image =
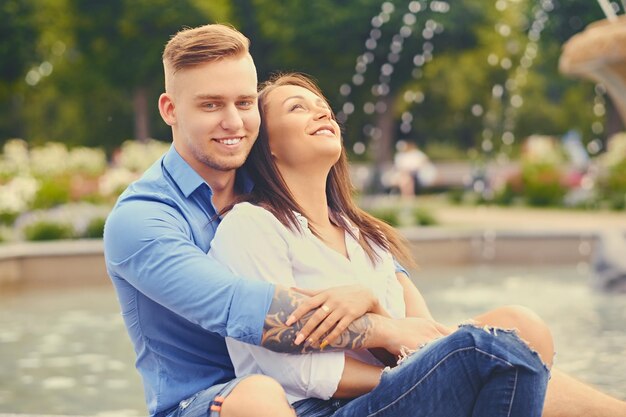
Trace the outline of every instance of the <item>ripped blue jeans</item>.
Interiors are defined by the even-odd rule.
[[[399,366],[384,371],[378,386],[369,393],[352,400],[332,400],[306,399],[293,404],[298,417],[402,417],[541,417],[550,372],[536,352],[532,351],[514,332],[503,330],[487,330],[469,325],[464,325],[450,335],[430,343],[408,357]]]

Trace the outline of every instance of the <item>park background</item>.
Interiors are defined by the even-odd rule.
[[[132,366],[132,355],[109,283],[95,272],[81,282],[67,278],[71,271],[85,271],[58,254],[64,251],[93,256],[101,263],[101,238],[104,221],[119,193],[170,146],[171,132],[158,116],[157,98],[163,89],[161,53],[169,37],[182,28],[214,22],[231,24],[248,36],[261,81],[276,71],[301,71],[315,76],[341,121],[360,205],[395,226],[419,246],[420,284],[436,315],[455,321],[500,303],[525,301],[553,324],[564,368],[626,399],[625,297],[590,290],[591,257],[601,232],[623,230],[626,224],[626,135],[623,122],[604,85],[558,71],[564,44],[594,22],[607,18],[599,2],[584,0],[475,0],[443,1],[317,0],[313,1],[225,0],[2,0],[0,8],[0,320],[0,413],[18,413],[130,416],[145,414],[139,380]],[[394,158],[412,143],[425,153],[435,169],[410,195],[401,195]],[[34,283],[20,283],[8,266],[33,254],[47,256]],[[607,2],[616,14],[624,15],[624,2]],[[526,245],[506,248],[507,236]],[[579,337],[582,331],[594,335],[593,341]],[[23,242],[55,240],[54,245]]]
[[[589,24],[605,17],[597,1],[466,0],[453,3],[438,1],[381,2],[376,0],[271,2],[262,0],[170,1],[5,0],[0,7],[0,115],[0,220],[0,240],[98,236],[102,218],[121,190],[165,150],[172,135],[159,116],[156,101],[163,88],[161,54],[165,42],[180,28],[212,22],[232,23],[252,40],[251,49],[262,81],[277,71],[300,71],[313,75],[323,88],[344,127],[344,142],[355,167],[354,184],[365,194],[393,193],[393,159],[399,145],[414,143],[440,166],[440,181],[431,181],[431,191],[447,191],[450,202],[569,206],[591,209],[624,209],[626,196],[623,124],[603,85],[559,73],[559,61],[563,44]],[[379,209],[377,214],[394,224],[402,223],[392,209]],[[608,140],[616,136],[613,154],[606,155]],[[417,222],[437,221],[431,216],[417,214]],[[612,2],[617,13],[622,5]]]

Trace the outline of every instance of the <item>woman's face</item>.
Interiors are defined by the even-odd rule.
[[[307,167],[319,167],[328,170],[340,157],[342,146],[339,126],[332,116],[332,112],[325,100],[308,89],[298,86],[286,85],[277,87],[270,92],[266,97],[264,105],[266,130],[268,135],[270,149],[279,169],[291,168],[299,169]]]

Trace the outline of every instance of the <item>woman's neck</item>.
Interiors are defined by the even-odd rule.
[[[301,171],[282,172],[283,177],[295,201],[303,211],[303,214],[314,227],[321,228],[328,226],[331,224],[326,193],[326,181],[328,173],[317,173],[313,174],[310,172],[304,173]]]

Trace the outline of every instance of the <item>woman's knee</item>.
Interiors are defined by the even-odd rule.
[[[280,384],[270,377],[263,375],[251,375],[239,382],[236,386],[224,401],[221,413],[221,417],[242,417],[263,416],[294,417],[295,413],[289,404],[286,397],[284,390]]]
[[[533,349],[535,349],[545,363],[551,366],[554,353],[553,337],[548,325],[533,311],[523,306],[513,305],[498,308],[476,318],[481,325],[485,325],[507,329],[515,329],[520,337]]]

